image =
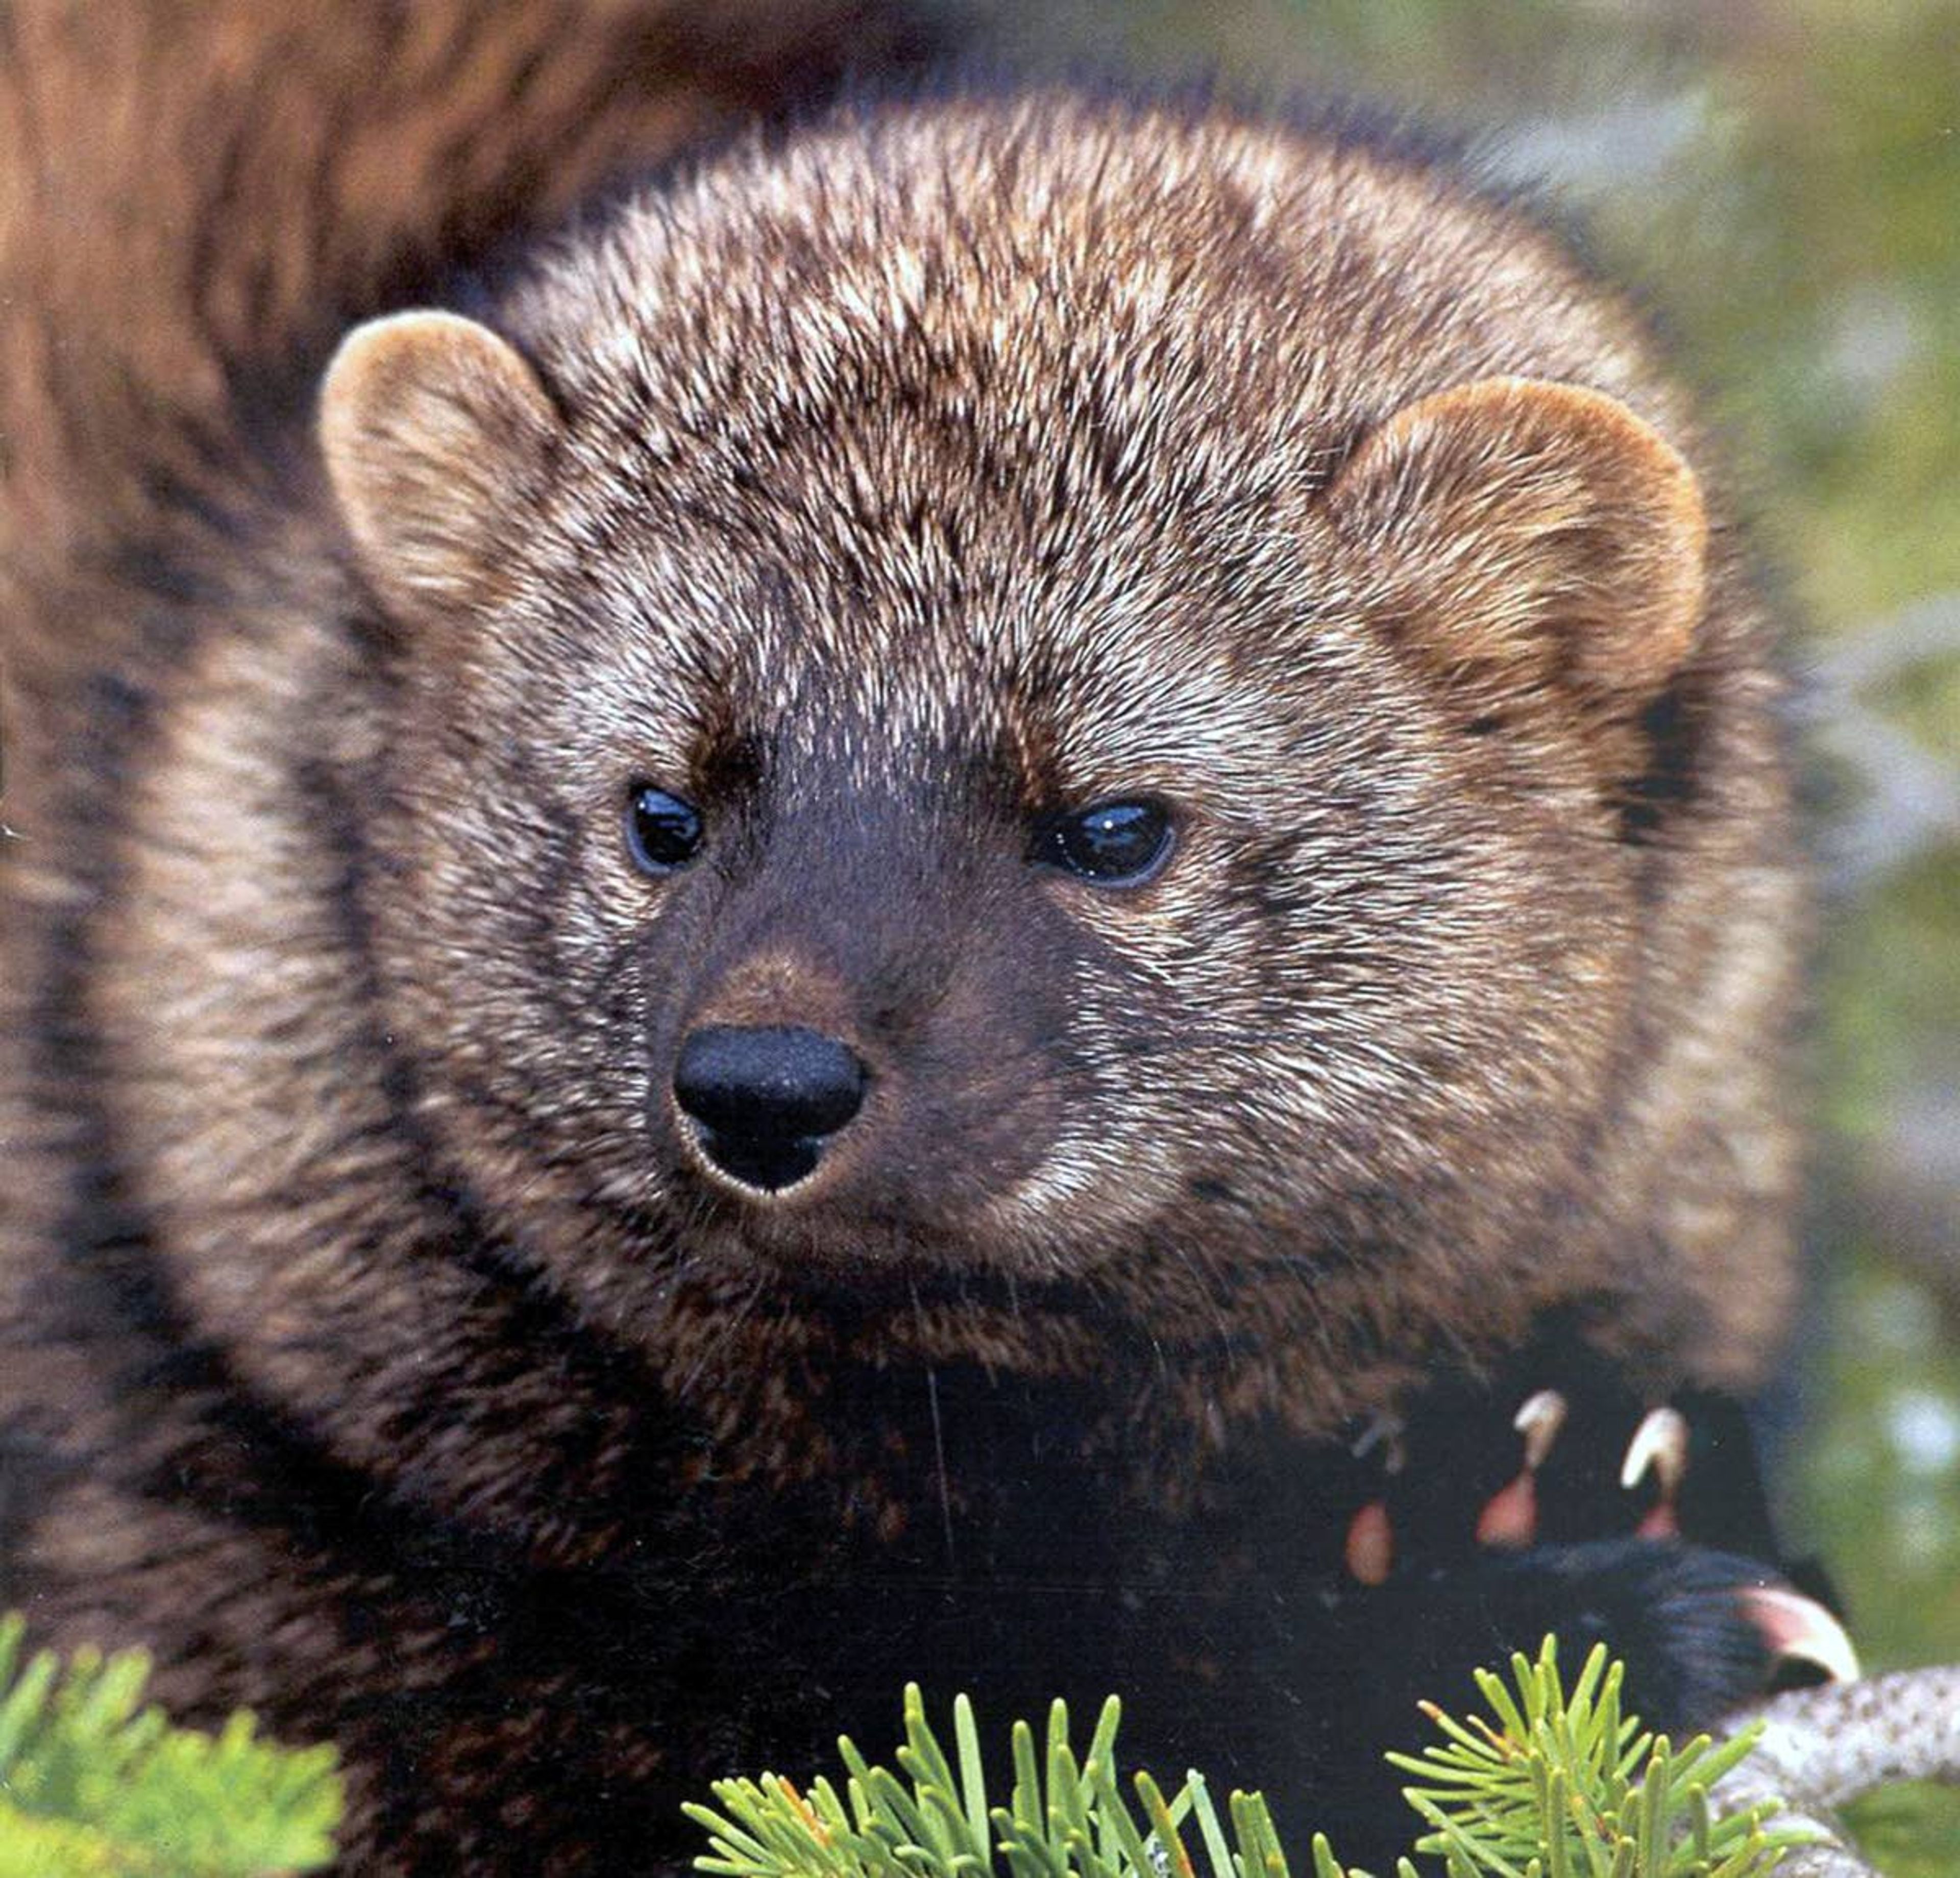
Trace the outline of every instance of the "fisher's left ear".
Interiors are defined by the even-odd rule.
[[[1580,386],[1519,378],[1490,378],[1426,397],[1396,412],[1362,440],[1322,499],[1339,546],[1345,581],[1368,616],[1443,682],[1494,713],[1521,715],[1536,707],[1623,720],[1653,698],[1688,655],[1704,607],[1708,528],[1701,488],[1690,465],[1657,431],[1614,398]]]
[[[508,343],[484,326],[455,314],[410,311],[368,323],[348,335],[327,369],[320,397],[319,436],[332,489],[363,568],[391,611],[412,617],[468,611],[495,592],[498,559],[539,488],[558,419],[533,369]]]

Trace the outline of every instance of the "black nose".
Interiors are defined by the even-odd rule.
[[[848,1124],[861,1107],[867,1081],[865,1066],[845,1045],[805,1028],[711,1026],[695,1031],[686,1040],[675,1069],[673,1088],[679,1107],[702,1125],[701,1146],[715,1165],[737,1181],[773,1192],[809,1174],[816,1165],[826,1139]]]

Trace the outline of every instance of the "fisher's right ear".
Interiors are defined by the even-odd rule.
[[[363,570],[389,607],[411,617],[469,608],[495,592],[498,559],[540,486],[559,419],[531,366],[505,341],[479,323],[449,313],[417,310],[375,319],[356,329],[344,340],[324,376],[319,405],[319,437],[332,493]]]

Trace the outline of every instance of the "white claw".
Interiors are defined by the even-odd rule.
[[[1834,1680],[1848,1682],[1859,1680],[1862,1673],[1854,1647],[1840,1622],[1823,1605],[1795,1591],[1778,1587],[1758,1587],[1744,1591],[1742,1601],[1776,1660],[1799,1660],[1814,1664]]]
[[[1349,1450],[1357,1460],[1365,1459],[1378,1447],[1382,1450],[1382,1471],[1392,1476],[1401,1473],[1406,1463],[1406,1453],[1403,1437],[1406,1425],[1400,1416],[1382,1411],[1371,1416],[1369,1424]]]
[[[1690,1434],[1685,1419],[1675,1408],[1663,1406],[1653,1409],[1643,1418],[1626,1452],[1620,1476],[1621,1486],[1629,1491],[1640,1484],[1651,1469],[1657,1474],[1663,1497],[1672,1497],[1687,1473]]]
[[[1569,1411],[1567,1400],[1559,1391],[1548,1389],[1538,1391],[1526,1400],[1513,1418],[1513,1426],[1525,1438],[1525,1467],[1528,1472],[1536,1472],[1548,1457],[1565,1422]]]

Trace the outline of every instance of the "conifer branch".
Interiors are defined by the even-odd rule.
[[[1813,1842],[1791,1854],[1778,1878],[1876,1878],[1872,1868],[1850,1845],[1836,1810],[1892,1783],[1915,1779],[1960,1784],[1960,1667],[1948,1666],[1888,1675],[1780,1695],[1740,1714],[1731,1726],[1748,1730],[1755,1741],[1752,1753],[1723,1783],[1723,1803],[1747,1809],[1773,1791],[1784,1800],[1790,1822],[1810,1829]]]
[[[1621,1709],[1621,1670],[1597,1648],[1567,1688],[1549,1638],[1535,1660],[1513,1657],[1510,1679],[1478,1673],[1488,1714],[1459,1719],[1425,1704],[1440,1738],[1421,1755],[1389,1757],[1412,1779],[1405,1794],[1426,1830],[1395,1868],[1399,1878],[1873,1878],[1834,1816],[1838,1807],[1898,1780],[1960,1781],[1960,1667],[1918,1671],[1779,1696],[1733,1719],[1723,1736],[1674,1747]],[[953,1704],[953,1754],[942,1748],[915,1686],[908,1689],[896,1773],[842,1742],[842,1785],[819,1778],[806,1791],[778,1775],[716,1784],[714,1807],[687,1807],[711,1842],[696,1867],[710,1878],[1291,1878],[1289,1864],[1262,1797],[1234,1792],[1221,1807],[1196,1772],[1168,1797],[1147,1772],[1122,1778],[1115,1754],[1121,1705],[1111,1698],[1079,1758],[1060,1702],[1039,1733],[1023,1722],[1012,1730],[1005,1804],[992,1803],[977,1723],[964,1696]],[[332,1749],[285,1750],[264,1741],[243,1712],[215,1736],[174,1727],[141,1701],[148,1664],[140,1652],[23,1658],[20,1619],[0,1622],[0,1878],[256,1878],[319,1869],[330,1861],[342,1800]],[[1318,1835],[1310,1846],[1312,1878],[1362,1878]]]
[[[1233,1793],[1222,1813],[1196,1773],[1169,1798],[1147,1772],[1122,1781],[1114,1755],[1121,1706],[1106,1702],[1084,1756],[1074,1754],[1065,1705],[1055,1704],[1042,1738],[1021,1722],[1011,1733],[1012,1788],[1006,1806],[989,1805],[977,1725],[965,1697],[954,1702],[955,1755],[949,1758],[932,1733],[916,1686],[907,1689],[899,1775],[869,1763],[852,1742],[840,1743],[845,1784],[819,1778],[805,1792],[779,1775],[717,1783],[714,1807],[688,1807],[711,1842],[696,1867],[710,1878],[1289,1878],[1289,1865],[1262,1797]],[[1492,1713],[1464,1721],[1429,1708],[1442,1740],[1421,1756],[1389,1757],[1416,1781],[1405,1795],[1427,1830],[1397,1867],[1397,1878],[1418,1878],[1417,1860],[1447,1878],[1767,1878],[1806,1832],[1771,1817],[1777,1804],[1767,1793],[1718,1808],[1712,1791],[1752,1751],[1747,1732],[1719,1743],[1704,1736],[1678,1749],[1644,1730],[1620,1708],[1621,1668],[1597,1648],[1567,1690],[1549,1638],[1535,1661],[1514,1657],[1510,1683],[1484,1673],[1478,1683]],[[1368,1878],[1341,1865],[1324,1837],[1311,1845],[1313,1878]]]

